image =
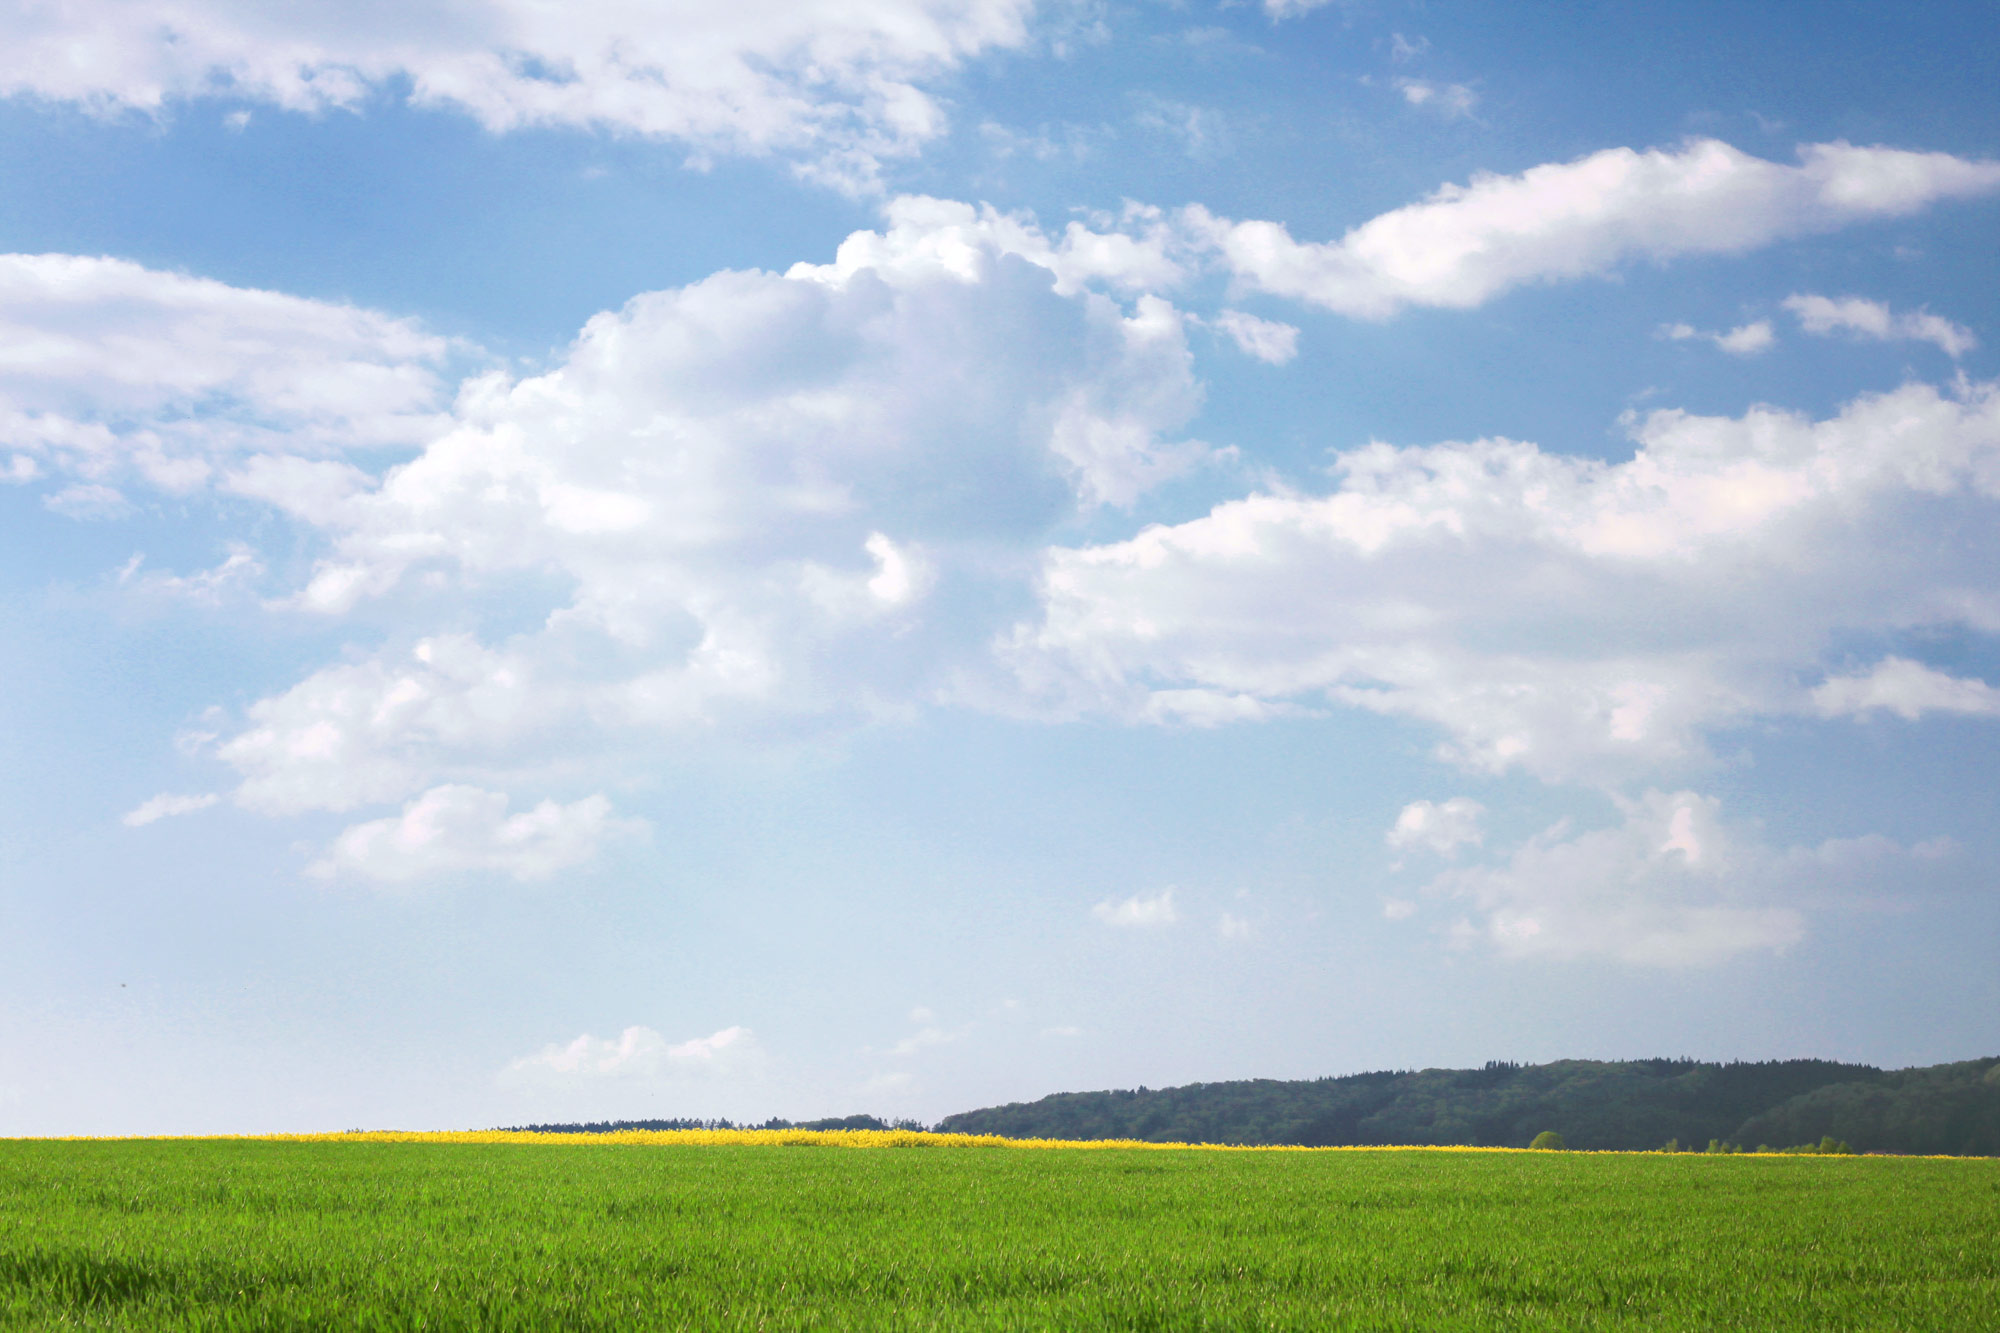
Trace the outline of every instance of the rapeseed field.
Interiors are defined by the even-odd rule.
[[[679,1131],[596,1136],[375,1134],[227,1139],[0,1141],[0,1327],[28,1329],[1450,1329],[1979,1329],[2000,1327],[2000,1160],[1423,1150],[1253,1150],[1095,1144],[1087,1152],[1011,1141],[892,1132]]]

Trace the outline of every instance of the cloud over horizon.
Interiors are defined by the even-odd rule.
[[[520,1084],[577,1082],[581,1081],[710,1078],[737,1076],[754,1071],[766,1057],[754,1032],[740,1025],[727,1027],[708,1036],[672,1043],[653,1028],[636,1025],[625,1028],[616,1038],[598,1038],[586,1033],[565,1044],[552,1044],[535,1053],[512,1061],[502,1073],[502,1081]]]
[[[310,540],[311,574],[266,609],[341,623],[368,607],[397,628],[249,704],[205,749],[237,774],[234,803],[267,816],[403,805],[347,827],[308,868],[313,876],[393,884],[484,874],[539,880],[590,864],[606,839],[640,830],[599,795],[534,803],[559,775],[607,782],[677,735],[866,725],[945,705],[1026,718],[1215,726],[1343,707],[1404,719],[1438,737],[1437,756],[1465,770],[1624,791],[1706,763],[1711,735],[1757,718],[1993,713],[1993,688],[1888,652],[1858,676],[1828,656],[1841,637],[2000,626],[1989,517],[2000,492],[2000,392],[1982,380],[1860,394],[1822,420],[1763,406],[1729,418],[1660,408],[1626,421],[1634,456],[1609,464],[1502,438],[1341,450],[1325,493],[1257,485],[1198,516],[1091,543],[1063,539],[1233,455],[1190,437],[1208,390],[1188,329],[1203,325],[1273,369],[1300,357],[1300,329],[1228,306],[1199,315],[1201,273],[1216,262],[1263,291],[1371,319],[1409,304],[1473,305],[1519,284],[1595,275],[1629,259],[1730,251],[2000,187],[2000,167],[1942,155],[1819,144],[1785,168],[1700,140],[1672,152],[1615,150],[1441,191],[1272,268],[1271,231],[1137,204],[1044,229],[1031,215],[925,196],[897,197],[823,263],[717,274],[601,312],[542,370],[504,372],[406,320],[102,260],[0,255],[0,282],[20,292],[4,337],[34,354],[33,374],[0,375],[17,484],[51,486],[50,505],[110,482],[267,505]],[[1926,338],[1955,356],[1977,345],[1968,330],[1861,301],[1788,300],[1806,331]],[[1387,845],[1450,857],[1481,842],[1479,801],[1407,804]],[[135,588],[206,596],[268,571],[240,544],[212,572],[146,575]],[[540,599],[534,617],[496,634],[439,610],[497,592]],[[1170,891],[1092,909],[1107,925],[1163,926],[1179,919]],[[1772,326],[1758,320],[1721,335],[1667,325],[1741,354],[1769,346]],[[217,796],[154,798],[125,817],[135,827],[212,804]],[[1770,915],[1709,923],[1769,944],[1797,923]],[[1899,543],[1918,524],[1955,537],[1918,555]],[[1661,950],[1721,958],[1730,948],[1682,941]],[[1418,274],[1408,246],[1450,261]]]

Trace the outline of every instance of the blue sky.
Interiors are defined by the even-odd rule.
[[[1543,15],[1474,4],[832,0],[819,4],[396,5],[94,0],[0,18],[0,1133],[440,1127],[599,1117],[939,1114],[1066,1089],[1586,1056],[1837,1057],[1896,1065],[1993,1055],[2000,531],[2000,116],[1987,5],[1566,6]]]

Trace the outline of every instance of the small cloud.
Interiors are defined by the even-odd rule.
[[[1180,31],[1175,39],[1184,46],[1196,50],[1245,47],[1230,29],[1215,25],[1189,27]]]
[[[250,111],[240,109],[226,114],[223,118],[222,123],[226,129],[234,133],[240,133],[250,124],[252,116]]]
[[[1394,85],[1409,105],[1435,112],[1448,120],[1470,116],[1478,101],[1477,92],[1465,84],[1439,84],[1426,80],[1407,78],[1397,78]]]
[[[1249,938],[1252,933],[1251,923],[1245,918],[1225,912],[1219,916],[1217,927],[1219,937],[1226,940],[1239,940]]]
[[[1055,126],[1043,125],[1033,132],[1017,130],[998,122],[989,120],[981,123],[979,133],[994,157],[1003,160],[1022,157],[1044,162],[1062,159],[1080,161],[1092,155],[1092,138],[1102,138],[1102,132],[1094,133],[1085,127],[1066,123]]]
[[[931,581],[931,570],[914,548],[898,545],[880,531],[869,534],[863,548],[876,561],[876,572],[866,583],[867,590],[877,601],[887,606],[901,606],[921,596]]]
[[[1675,341],[1699,340],[1709,342],[1730,355],[1749,356],[1762,353],[1775,343],[1775,332],[1769,321],[1759,320],[1722,332],[1703,331],[1685,323],[1674,323],[1660,326],[1658,336]]]
[[[1810,693],[1814,709],[1824,717],[1858,716],[1875,711],[1886,711],[1912,722],[1932,712],[1988,717],[2000,716],[2000,691],[1980,680],[1950,676],[1910,660],[1894,656],[1883,659],[1867,674],[1831,677]]]
[[[1795,315],[1806,332],[1820,337],[1841,333],[1876,341],[1904,340],[1929,342],[1955,359],[1978,346],[1978,340],[1968,328],[1927,312],[1894,312],[1886,304],[1856,297],[1835,299],[1813,294],[1795,294],[1784,301],[1785,308]]]
[[[121,492],[111,487],[93,483],[82,483],[69,486],[43,499],[44,507],[54,513],[78,521],[105,521],[123,518],[134,510]]]
[[[1179,140],[1190,158],[1206,160],[1230,152],[1233,142],[1228,124],[1221,112],[1213,108],[1163,98],[1149,94],[1140,98],[1135,123],[1141,127],[1163,133]]]
[[[1430,51],[1431,44],[1427,38],[1419,36],[1414,39],[1406,38],[1400,31],[1391,34],[1390,56],[1395,63],[1406,63]]]
[[[164,818],[192,813],[212,807],[221,800],[219,794],[179,795],[163,793],[148,799],[122,817],[122,823],[129,827],[143,827]]]
[[[1454,856],[1460,847],[1481,845],[1484,835],[1481,826],[1486,807],[1471,798],[1455,797],[1440,803],[1420,799],[1405,806],[1385,836],[1388,846],[1397,849],[1424,848],[1447,858]]]
[[[1133,896],[1121,902],[1100,902],[1091,909],[1091,916],[1110,926],[1147,928],[1171,925],[1180,918],[1173,902],[1173,889],[1169,888],[1152,897]]]
[[[763,1055],[752,1030],[739,1026],[727,1027],[708,1036],[673,1044],[649,1026],[630,1026],[616,1038],[606,1039],[584,1034],[565,1044],[553,1044],[536,1053],[513,1061],[503,1073],[503,1079],[643,1079],[667,1077],[708,1076],[739,1072],[760,1062]]]
[[[1733,355],[1755,355],[1767,349],[1774,343],[1773,328],[1768,321],[1757,321],[1737,327],[1715,337],[1715,342],[1720,349]]]
[[[1263,7],[1268,17],[1274,22],[1299,17],[1335,1],[1333,0],[1263,0]]]
[[[1263,319],[1239,310],[1225,309],[1213,321],[1214,325],[1233,340],[1241,351],[1270,365],[1283,365],[1295,358],[1300,329],[1292,325]]]
[[[1403,920],[1412,916],[1417,911],[1417,903],[1403,899],[1390,899],[1385,901],[1383,908],[1383,915],[1386,919],[1394,921]]]
[[[919,1008],[911,1013],[911,1021],[922,1025],[917,1031],[897,1042],[889,1051],[890,1055],[905,1057],[914,1055],[926,1049],[955,1042],[963,1038],[970,1030],[970,1024],[950,1031],[938,1025],[929,1009]]]
[[[1864,885],[1891,880],[1907,853],[1884,838],[1834,840],[1815,848],[1773,849],[1754,840],[1752,829],[1723,822],[1719,802],[1695,793],[1653,791],[1636,800],[1621,800],[1622,824],[1579,834],[1564,821],[1517,847],[1503,865],[1447,870],[1427,887],[1426,894],[1467,904],[1471,913],[1447,931],[1448,943],[1468,949],[1482,942],[1504,956],[1551,958],[1608,957],[1635,966],[1673,968],[1712,966],[1743,954],[1784,951],[1803,938],[1805,917],[1794,903],[1825,895],[1829,883],[1847,880]]]
[[[265,572],[265,567],[248,546],[232,542],[223,561],[212,568],[184,576],[158,571],[143,571],[144,555],[135,555],[117,572],[117,584],[139,592],[162,597],[177,597],[204,604],[216,603],[232,590],[251,583]]]
[[[452,783],[431,789],[408,804],[402,814],[355,825],[340,833],[325,857],[308,868],[308,875],[326,880],[345,874],[386,882],[407,882],[472,871],[502,872],[519,881],[538,880],[593,859],[606,837],[645,832],[644,822],[615,818],[607,798],[598,794],[566,805],[548,800],[525,812],[509,815],[507,794]]]
[[[1084,1030],[1080,1027],[1072,1025],[1059,1025],[1043,1028],[1040,1036],[1062,1039],[1074,1039],[1084,1035]]]

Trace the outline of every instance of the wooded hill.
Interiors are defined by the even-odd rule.
[[[1720,1064],[1663,1059],[1621,1062],[1561,1061],[1534,1067],[1494,1062],[1481,1069],[1381,1072],[1303,1081],[1260,1080],[1064,1094],[949,1116],[935,1127],[941,1131],[1005,1136],[1258,1144],[1526,1146],[1540,1131],[1554,1130],[1571,1149],[1657,1149],[1674,1140],[1683,1146],[1785,1147],[1835,1138],[1862,1152],[2000,1155],[2000,1060],[1989,1059],[1894,1071],[1818,1060]]]

